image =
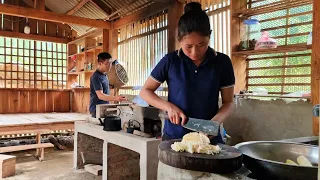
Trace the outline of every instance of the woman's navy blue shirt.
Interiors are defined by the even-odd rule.
[[[209,47],[207,51],[205,60],[197,67],[181,50],[170,53],[164,56],[156,66],[151,73],[151,78],[160,83],[167,82],[168,86],[168,101],[180,108],[185,114],[188,117],[211,120],[217,113],[219,108],[218,104],[219,98],[219,92],[221,89],[234,86],[235,82],[234,72],[230,58],[226,55],[215,51]],[[186,134],[190,132],[190,130],[186,129],[180,125],[172,124],[169,120],[165,120],[164,131],[163,129],[165,135],[173,139],[177,139],[181,138]]]

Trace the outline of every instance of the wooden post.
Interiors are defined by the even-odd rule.
[[[36,135],[36,142],[37,144],[41,144],[41,135],[39,131]],[[36,157],[40,157],[41,148],[37,148],[36,151]]]
[[[113,59],[118,59],[118,29],[112,29],[111,31],[110,29],[109,36],[109,52],[111,55]]]
[[[238,46],[240,42],[240,30],[241,18],[237,17],[238,16],[233,16],[234,12],[235,12],[240,9],[246,8],[246,0],[232,0],[231,3],[231,15],[230,26],[231,32],[230,36],[231,40],[230,42],[231,50],[231,54],[237,51],[238,50]],[[242,90],[246,89],[246,57],[244,56],[235,55],[231,55],[231,58],[233,66],[236,79],[235,88],[235,93],[239,93]]]
[[[103,52],[109,52],[109,30],[107,29],[103,29],[103,41],[102,39],[103,47]]]
[[[184,6],[181,2],[177,1],[173,2],[175,3],[170,4],[168,11],[168,52],[171,52],[176,50],[179,49],[179,43],[177,39],[177,31],[178,23],[179,19],[183,13],[183,8]]]
[[[313,3],[313,28],[312,47],[311,74],[311,93],[312,101],[313,105],[320,104],[319,100],[320,94],[320,68],[320,53],[319,49],[320,45],[320,1],[318,0],[314,0]],[[319,132],[319,118],[317,117],[313,117],[313,134],[318,136]]]

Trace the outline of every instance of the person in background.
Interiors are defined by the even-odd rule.
[[[96,105],[101,104],[108,104],[110,100],[111,101],[125,101],[126,99],[125,97],[121,96],[114,96],[110,95],[109,82],[108,78],[106,74],[111,69],[113,62],[112,58],[110,54],[106,52],[103,52],[98,55],[97,69],[93,74],[90,79],[90,103],[89,110],[91,115],[95,118],[96,116]]]
[[[227,117],[231,114],[233,107],[233,100],[235,79],[232,64],[230,59],[227,55],[217,52],[209,46],[211,30],[208,16],[201,8],[201,4],[197,3],[189,3],[185,9],[185,13],[180,17],[178,25],[178,38],[181,48],[164,56],[152,71],[150,76],[145,83],[139,95],[151,105],[167,112],[170,119],[165,119],[162,140],[179,139],[191,131],[180,125],[186,123],[188,117],[211,120],[222,124]],[[162,99],[153,92],[165,81],[168,83],[168,102]],[[224,143],[225,132],[221,124],[220,133],[217,137],[209,136],[211,144]],[[222,104],[220,108],[218,104],[219,98],[221,92]]]

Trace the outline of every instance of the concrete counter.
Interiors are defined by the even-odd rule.
[[[121,131],[104,131],[102,126],[100,126],[84,122],[76,122],[75,125],[74,158],[74,168],[76,169],[83,168],[81,152],[95,152],[96,154],[101,153],[103,167],[102,178],[103,180],[112,179],[133,179],[152,180],[156,179],[158,162],[158,145],[160,144],[161,140],[153,138],[147,138],[141,137]]]

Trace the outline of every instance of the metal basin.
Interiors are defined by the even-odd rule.
[[[257,175],[263,179],[297,179],[310,180],[317,179],[318,166],[319,154],[319,148],[316,146],[306,145],[297,143],[268,141],[255,141],[251,142],[246,142],[238,144],[235,147],[242,151],[243,155],[244,155],[243,160],[244,165],[253,173]],[[286,160],[290,159],[297,162],[297,157],[302,155],[305,156],[313,165],[313,167],[300,166],[294,165],[289,165],[285,164]]]

